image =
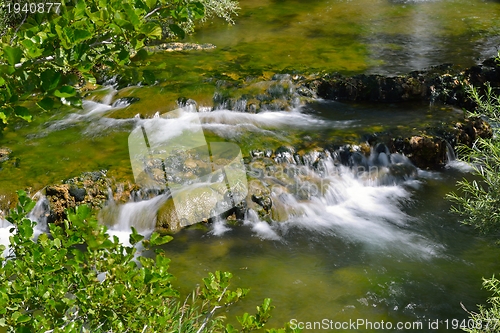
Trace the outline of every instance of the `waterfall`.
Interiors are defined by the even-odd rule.
[[[462,172],[471,172],[473,169],[472,165],[468,163],[457,158],[457,156],[453,148],[449,142],[445,140],[446,144],[446,168],[449,169],[454,169],[458,170]]]
[[[456,160],[456,155],[453,148],[449,142],[445,140],[446,146],[446,162],[448,163],[452,162]]]
[[[111,214],[107,214],[106,216],[116,220],[113,221],[103,220],[102,215],[101,216],[100,222],[106,224],[113,224],[108,230],[108,232],[111,236],[117,236],[122,244],[129,245],[129,236],[131,231],[131,227],[133,227],[140,233],[144,235],[150,234],[154,229],[156,225],[156,215],[158,210],[170,196],[169,194],[162,194],[148,200],[138,201],[133,201],[120,205],[110,204],[111,210]]]
[[[36,225],[34,229],[35,233],[35,238],[37,238],[40,233],[44,232],[48,232],[47,219],[50,211],[49,202],[47,198],[41,192],[37,192],[34,196],[35,199],[38,199],[35,206],[27,216],[29,220],[36,222]]]
[[[8,247],[10,243],[9,238],[11,234],[10,229],[14,226],[6,220],[0,218],[0,245],[4,245],[6,248],[4,251],[2,256],[4,257],[8,255],[9,249]]]
[[[39,235],[42,233],[48,232],[47,222],[47,218],[49,213],[49,203],[47,199],[41,192],[37,192],[33,197],[33,199],[38,199],[33,209],[28,213],[27,218],[36,223],[33,236],[34,241],[36,241]],[[3,256],[8,255],[10,242],[9,238],[11,234],[10,230],[14,227],[11,223],[4,219],[0,219],[0,245],[4,245],[6,248],[4,251]]]
[[[410,201],[411,189],[420,185],[420,181],[411,176],[406,177],[399,177],[390,174],[394,166],[409,167],[401,163],[388,163],[389,157],[382,151],[383,160],[378,167],[371,166],[369,171],[357,172],[356,168],[335,165],[334,158],[329,157],[324,160],[324,170],[328,170],[321,179],[320,189],[311,186],[308,190],[312,193],[310,200],[302,200],[292,193],[273,193],[273,206],[283,205],[290,216],[283,222],[268,223],[260,220],[257,213],[253,211],[248,212],[245,221],[258,236],[265,239],[280,239],[282,235],[294,230],[306,230],[316,233],[334,235],[339,236],[346,241],[382,248],[394,248],[412,255],[416,253],[420,256],[432,256],[441,248],[439,244],[434,244],[421,236],[408,231],[411,227],[414,218],[406,214],[403,209],[404,204]],[[404,156],[392,156],[391,160],[402,161]],[[313,169],[309,168],[310,173],[318,173]],[[373,160],[377,162],[381,160],[377,157]],[[307,190],[307,186],[298,185]]]

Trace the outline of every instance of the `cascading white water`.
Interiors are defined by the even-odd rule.
[[[410,232],[406,226],[412,222],[399,206],[410,197],[409,187],[419,185],[413,174],[405,178],[391,176],[393,168],[405,168],[409,162],[404,156],[391,154],[387,151],[379,151],[363,161],[364,165],[375,167],[375,171],[368,171],[356,174],[346,167],[340,166],[330,158],[323,161],[325,169],[320,175],[308,164],[309,171],[322,179],[325,187],[320,195],[313,195],[310,200],[304,201],[290,194],[273,194],[273,200],[280,200],[285,207],[294,207],[295,213],[290,215],[286,222],[269,224],[260,220],[254,211],[248,211],[245,223],[260,237],[271,239],[278,239],[291,228],[302,228],[322,233],[339,234],[346,240],[384,247],[397,244],[406,248],[431,253],[437,248],[420,237]],[[116,126],[118,122],[132,122],[145,127],[157,126],[170,129],[166,131],[151,131],[156,137],[151,137],[150,142],[164,142],[191,128],[193,118],[197,116],[205,129],[222,138],[236,141],[248,132],[287,140],[283,137],[282,128],[288,132],[296,130],[321,130],[327,128],[347,128],[353,125],[351,121],[335,121],[322,119],[296,110],[289,112],[279,111],[254,114],[225,110],[198,113],[182,112],[171,118],[155,117],[151,119],[136,118],[121,120],[106,118],[105,113],[113,107],[108,104],[89,101],[84,104],[85,111],[75,117],[96,119],[91,127],[100,130],[108,126]],[[114,222],[102,222],[111,225],[110,233],[119,236],[123,243],[127,243],[131,225],[143,233],[149,233],[155,225],[157,211],[167,198],[163,194],[152,199],[129,203],[119,206],[107,208],[113,211]],[[214,222],[213,235],[221,235],[229,229],[222,221]],[[74,120],[70,117],[62,121],[65,125]],[[109,99],[115,91],[110,91]]]
[[[302,229],[322,234],[340,237],[345,241],[359,243],[380,248],[395,249],[413,256],[425,257],[436,254],[442,247],[411,231],[411,225],[414,219],[406,214],[401,207],[404,202],[411,200],[411,194],[409,190],[419,186],[420,182],[412,177],[396,179],[388,174],[389,157],[384,153],[380,153],[385,155],[380,166],[371,168],[371,176],[366,172],[354,172],[351,168],[344,166],[336,166],[333,159],[329,157],[323,161],[326,173],[322,178],[321,185],[324,189],[310,188],[310,192],[315,194],[310,200],[304,201],[289,193],[272,193],[273,204],[279,203],[285,206],[287,211],[293,212],[285,222],[268,223],[260,220],[256,212],[248,211],[245,222],[258,236],[267,239],[278,239],[293,229]],[[404,160],[404,156],[391,154],[391,161]],[[310,167],[308,172],[315,173]],[[222,230],[221,226],[217,226],[218,230]],[[379,161],[378,156],[373,159]]]
[[[33,238],[36,242],[36,240],[40,234],[48,231],[47,222],[47,218],[49,211],[49,206],[47,198],[40,192],[37,192],[34,197],[37,201],[34,208],[31,211],[26,217],[32,221],[37,223],[35,224]],[[6,248],[3,253],[4,258],[9,254],[10,236],[12,235],[11,231],[14,227],[11,223],[4,219],[0,219],[0,245],[4,245]]]
[[[115,206],[113,210],[116,217],[115,223],[108,229],[108,233],[112,236],[117,236],[122,244],[129,245],[129,236],[131,231],[131,227],[133,227],[140,233],[144,235],[150,234],[154,229],[156,225],[156,214],[161,205],[170,197],[166,194],[162,194],[150,199],[136,202],[132,201],[119,206]],[[106,224],[110,221],[101,221],[102,223]],[[114,206],[114,202],[109,204]]]
[[[123,108],[129,105],[126,103],[118,103],[110,104],[117,93],[117,90],[112,86],[107,86],[101,89],[105,92],[105,94],[100,101],[88,100],[84,100],[82,104],[82,109],[77,112],[68,114],[67,116],[60,120],[49,122],[46,130],[50,132],[65,129],[65,128],[77,125],[83,122],[91,122],[91,125],[83,132],[89,136],[101,134],[111,128],[115,128],[135,123],[137,120],[136,118],[126,119],[118,119],[106,117],[106,115],[111,111]]]
[[[291,228],[306,229],[321,233],[338,235],[347,241],[358,242],[372,246],[385,247],[397,247],[406,251],[417,251],[423,254],[432,254],[440,247],[409,231],[412,219],[404,213],[401,204],[411,196],[409,188],[418,186],[417,171],[405,156],[397,154],[390,154],[388,150],[381,149],[367,158],[358,155],[359,163],[369,168],[360,172],[338,164],[331,156],[323,160],[323,170],[319,172],[306,163],[305,168],[316,178],[321,178],[322,189],[306,201],[288,193],[273,193],[272,197],[275,202],[280,201],[284,207],[293,207],[293,212],[285,222],[270,224],[259,219],[258,214],[250,210],[247,214],[244,224],[248,225],[259,237],[277,240]],[[168,118],[138,119],[138,124],[147,128],[154,127],[169,128],[169,131],[151,131],[150,143],[161,143],[179,135],[193,126],[192,121],[194,117],[199,117],[203,127],[223,138],[237,140],[239,136],[250,131],[269,133],[275,136],[280,128],[317,129],[328,127],[343,128],[350,125],[344,121],[327,121],[298,111],[290,112],[265,112],[254,114],[223,110],[202,113],[180,112],[176,117]],[[165,194],[152,199],[136,202],[131,202],[114,208],[116,220],[109,232],[120,237],[123,243],[127,243],[131,225],[141,232],[148,233],[154,229],[157,211],[166,200]],[[219,219],[213,226],[212,234],[221,235],[230,229]],[[159,149],[152,144],[151,149]]]
[[[328,183],[327,188],[324,194],[314,198],[309,202],[299,202],[293,196],[287,195],[289,205],[301,210],[304,214],[291,218],[287,223],[275,225],[276,229],[282,232],[288,228],[295,227],[312,230],[322,233],[341,236],[344,240],[363,243],[371,246],[384,247],[396,247],[404,250],[415,251],[431,254],[440,247],[404,229],[414,220],[401,210],[401,204],[410,197],[409,186],[418,186],[418,181],[412,180],[403,181],[390,185],[381,185],[372,180],[365,180],[356,176],[346,167],[341,167],[338,175],[329,175],[324,178]]]
[[[3,258],[7,255],[9,250],[8,247],[10,243],[9,238],[11,234],[9,229],[12,229],[13,225],[6,220],[4,219],[0,219],[0,245],[4,245],[6,248],[3,253]]]

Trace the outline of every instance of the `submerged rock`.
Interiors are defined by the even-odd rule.
[[[457,130],[456,136],[456,142],[471,147],[474,142],[479,138],[490,138],[494,135],[491,127],[486,121],[479,117],[472,117],[470,118],[466,118],[464,122],[458,123],[454,126]]]
[[[230,191],[225,183],[213,183],[211,184],[202,184],[191,186],[187,186],[181,190],[172,192],[172,194],[158,210],[157,215],[156,228],[162,232],[167,233],[175,233],[184,228],[197,223],[204,222],[208,222],[215,218],[224,218],[233,214],[241,217],[245,206],[238,202],[234,203],[233,199],[238,197],[238,194]]]
[[[254,113],[265,111],[290,111],[307,101],[310,101],[316,94],[301,83],[294,82],[289,74],[275,74],[271,80],[263,81],[261,80],[241,83],[237,85],[225,81],[218,84],[219,90],[214,93],[213,98],[213,109],[231,109],[236,111]],[[236,86],[238,90],[233,89]]]
[[[150,46],[145,47],[147,51],[152,52],[165,51],[169,52],[180,51],[195,51],[215,49],[216,47],[215,45],[207,43],[205,44],[190,43],[174,42],[170,42],[168,43],[164,43],[156,45]]]
[[[448,64],[432,67],[428,70],[412,72],[408,74],[396,76],[368,75],[358,75],[349,77],[338,74],[328,74],[321,77],[304,80],[302,86],[320,98],[342,101],[363,101],[389,103],[394,103],[408,101],[420,101],[441,102],[470,108],[474,106],[464,87],[470,84],[480,86],[486,82],[490,82],[492,86],[496,87],[500,86],[500,64],[492,59],[488,59],[479,66],[474,66],[465,70]]]
[[[0,163],[4,162],[10,159],[9,158],[9,157],[12,152],[9,148],[0,148]]]
[[[408,140],[406,150],[408,151],[407,155],[414,164],[424,169],[440,169],[446,162],[446,143],[443,139],[437,138],[431,138],[419,136],[413,136]]]

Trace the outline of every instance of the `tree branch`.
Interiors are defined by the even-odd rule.
[[[145,15],[143,19],[145,20],[146,19],[150,16],[152,15],[161,9],[162,9],[166,6],[161,6],[159,7],[158,7],[153,10],[147,14]]]

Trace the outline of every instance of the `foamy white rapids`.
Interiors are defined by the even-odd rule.
[[[453,169],[457,170],[461,172],[467,173],[468,172],[472,172],[474,169],[472,165],[466,162],[459,160],[454,160],[447,162],[445,167],[449,169]]]
[[[35,206],[32,210],[26,217],[32,221],[37,223],[36,224],[33,231],[33,240],[35,241],[38,239],[39,235],[48,231],[47,225],[48,207],[49,207],[47,198],[39,192],[34,195],[34,199],[38,199]],[[9,239],[12,234],[10,231],[14,226],[11,223],[4,219],[0,219],[0,244],[5,246],[6,248],[3,253],[4,258],[9,252],[10,241]]]
[[[91,122],[91,125],[85,130],[85,134],[92,135],[100,134],[101,133],[108,129],[130,124],[136,122],[137,118],[125,119],[118,119],[105,117],[110,111],[120,109],[126,106],[120,105],[114,106],[110,104],[118,91],[109,86],[102,89],[107,92],[100,101],[88,100],[84,100],[82,103],[82,110],[78,110],[77,112],[68,114],[65,118],[57,121],[51,122],[47,128],[48,131],[55,131],[76,125],[83,122]]]
[[[9,249],[10,242],[9,237],[11,236],[10,229],[14,226],[6,220],[4,219],[0,219],[0,245],[4,245],[6,248],[3,252],[3,257],[7,256]]]
[[[151,199],[137,202],[130,202],[123,205],[109,207],[106,209],[112,209],[115,216],[116,214],[116,221],[113,221],[114,224],[107,230],[111,237],[117,236],[123,245],[130,246],[129,238],[131,231],[131,227],[133,227],[141,234],[145,236],[150,236],[156,225],[156,215],[158,210],[169,197],[166,195],[160,195]],[[110,221],[100,221],[106,224]],[[111,205],[115,205],[112,202]]]
[[[257,214],[253,211],[248,212],[245,222],[256,235],[264,239],[283,239],[286,234],[293,229],[303,229],[315,233],[338,237],[345,241],[362,244],[380,250],[385,249],[390,251],[396,250],[412,257],[424,257],[433,256],[440,252],[442,246],[434,243],[413,231],[411,225],[414,219],[403,211],[402,204],[410,198],[409,188],[419,187],[419,181],[414,179],[403,180],[391,185],[382,185],[370,178],[365,178],[355,174],[348,168],[343,166],[323,177],[325,189],[322,194],[314,196],[308,201],[300,200],[288,193],[272,193],[273,203],[281,203],[291,215],[287,221],[269,224],[259,219]],[[324,162],[330,165],[330,170],[335,170],[331,159]]]
[[[199,117],[204,128],[213,132],[217,135],[228,139],[235,138],[245,133],[251,132],[262,133],[270,136],[279,137],[273,130],[284,128],[296,128],[314,130],[327,127],[332,128],[347,128],[352,121],[335,121],[323,120],[307,114],[302,113],[296,110],[290,112],[284,111],[268,111],[255,114],[225,110],[218,110],[212,112],[204,113],[200,113]]]
[[[150,119],[139,119],[137,125],[143,126],[149,137],[151,148],[159,148],[154,146],[155,142],[162,145],[169,140],[179,136],[185,131],[197,130],[200,122],[204,129],[206,129],[223,138],[228,139],[236,139],[242,135],[251,132],[260,133],[270,136],[281,138],[274,130],[282,128],[296,128],[313,130],[327,127],[332,128],[344,128],[349,126],[350,121],[331,121],[319,119],[311,115],[304,114],[296,110],[291,112],[281,111],[263,112],[256,114],[225,110],[218,110],[210,112],[188,112],[181,110],[177,110],[173,115],[169,114],[164,115]]]
[[[227,227],[224,220],[220,218],[216,218],[212,225],[212,231],[211,229],[210,233],[216,236],[220,236],[227,232],[231,230],[229,227]]]

